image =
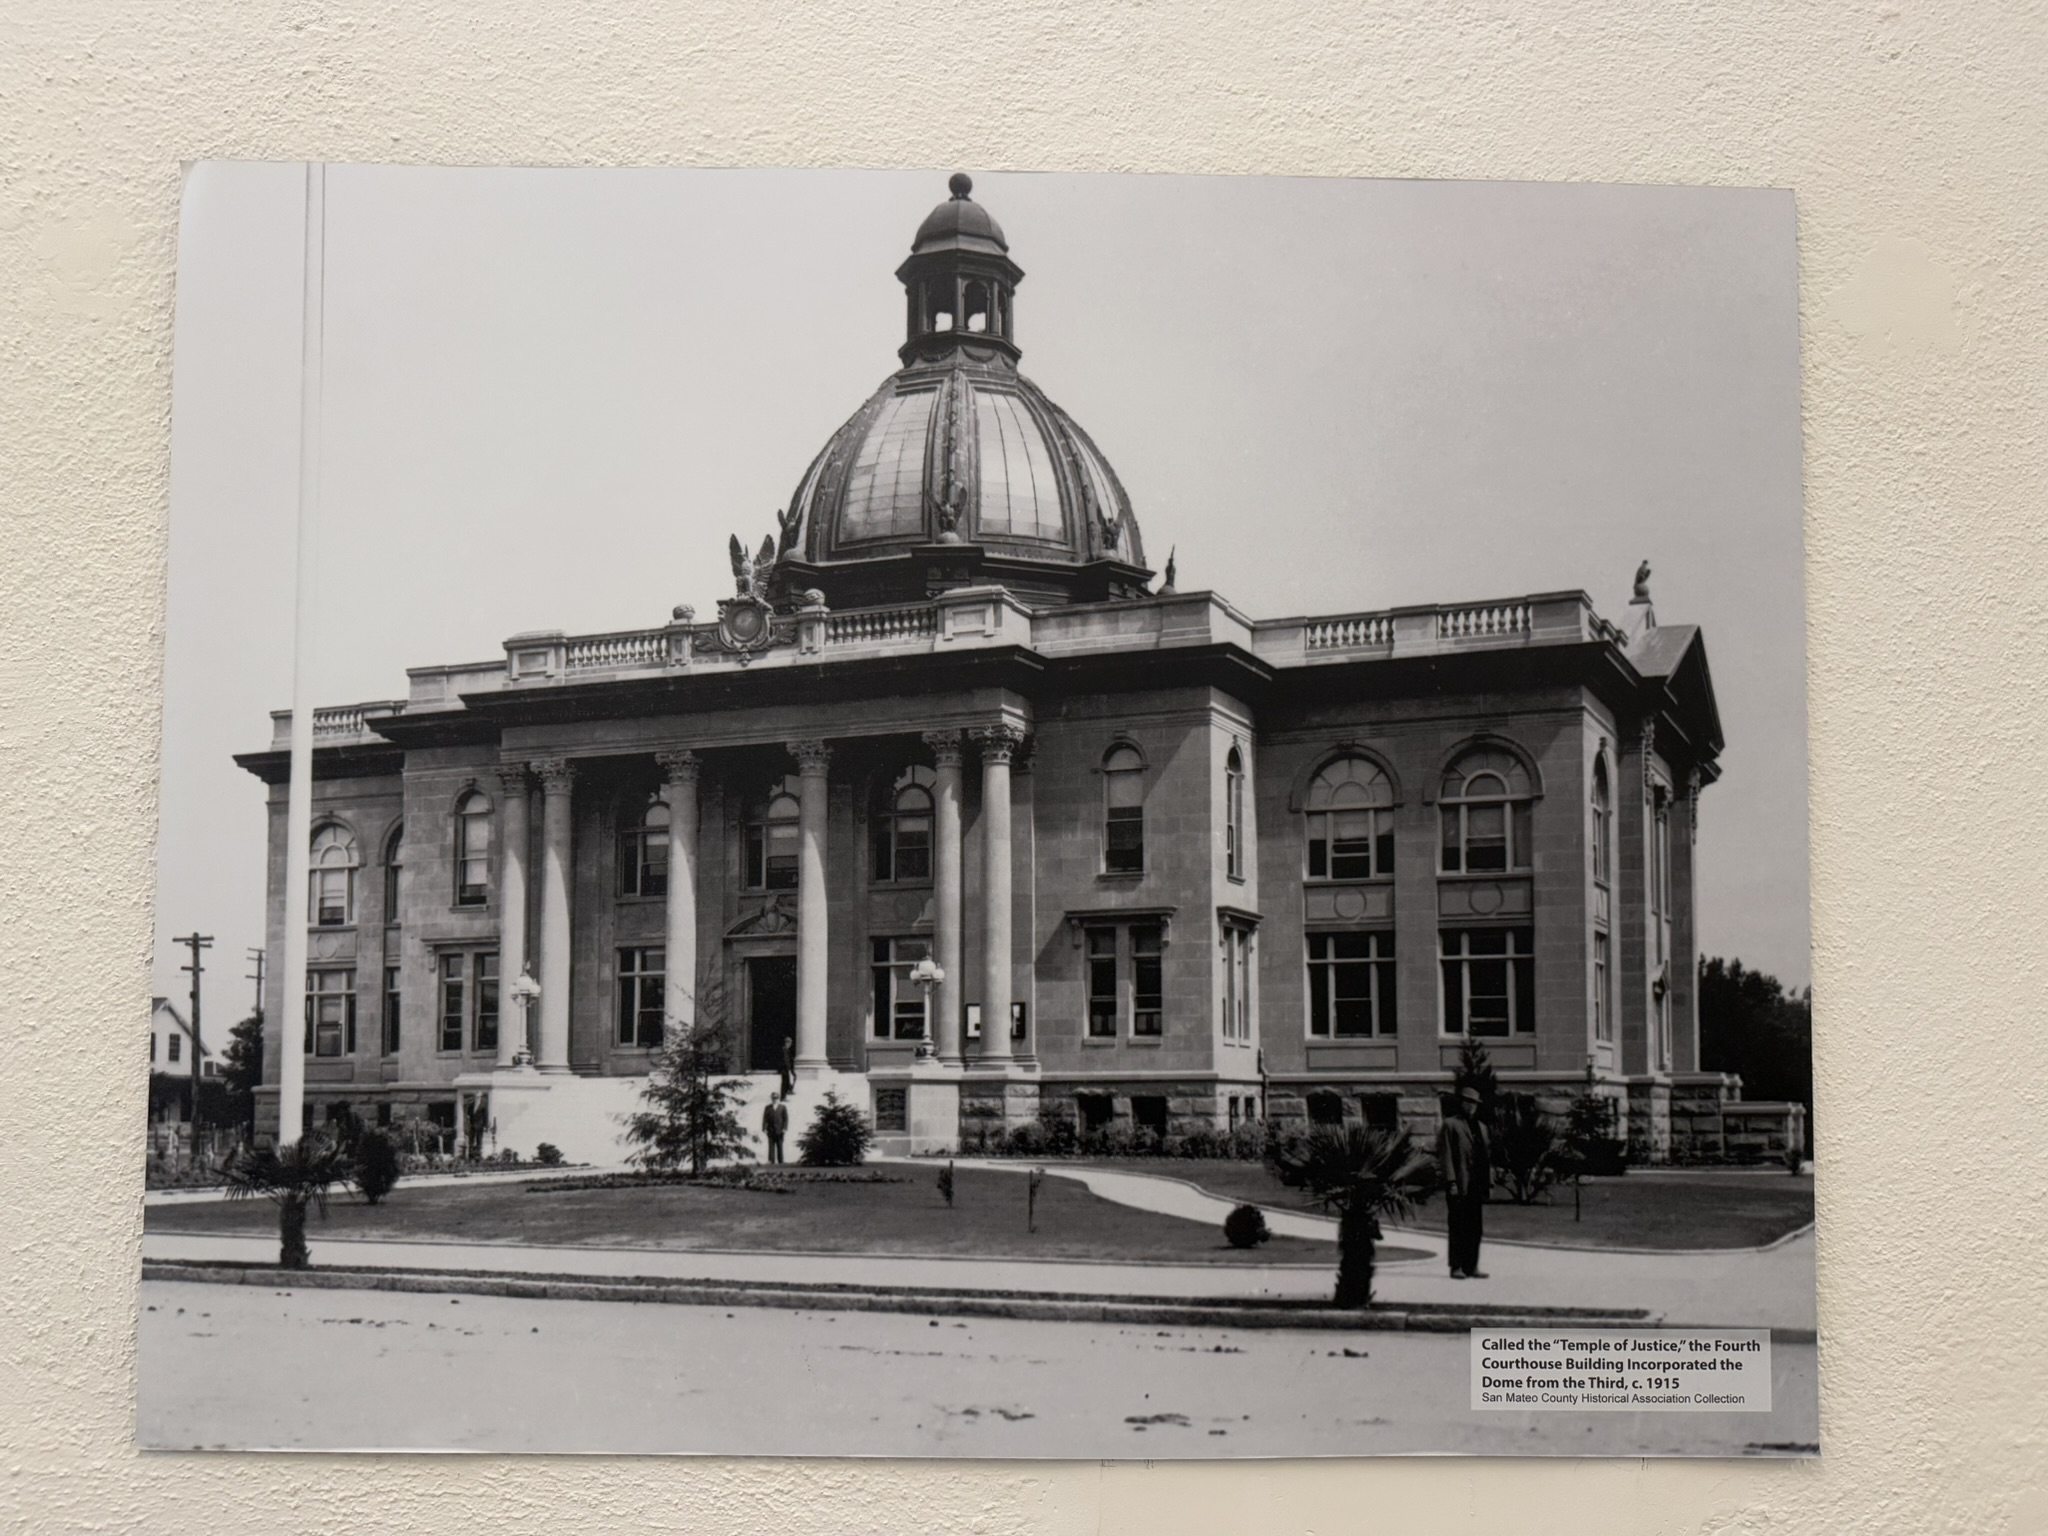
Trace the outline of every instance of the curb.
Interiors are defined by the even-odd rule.
[[[1030,1320],[1321,1331],[1400,1331],[1462,1333],[1476,1327],[1656,1327],[1663,1320],[1645,1311],[1582,1308],[1444,1307],[1417,1305],[1361,1311],[1260,1301],[1194,1301],[1163,1297],[1105,1297],[1071,1293],[1015,1293],[819,1284],[500,1274],[460,1271],[329,1267],[294,1271],[268,1265],[144,1259],[143,1280],[260,1286],[287,1289],[373,1290],[434,1294],[456,1293],[512,1298],[780,1308],[815,1311],[863,1311]]]

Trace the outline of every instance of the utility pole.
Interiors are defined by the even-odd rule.
[[[248,957],[255,965],[254,973],[245,973],[245,979],[250,979],[254,984],[254,1014],[260,1021],[264,1008],[264,983],[266,972],[266,950],[259,947],[251,947],[246,952]]]
[[[204,968],[202,952],[214,944],[213,937],[195,933],[174,939],[175,943],[186,945],[191,950],[191,963],[180,968],[191,975],[190,1006],[191,1061],[190,1065],[191,1101],[188,1158],[196,1162],[201,1111],[200,1106],[201,1065],[204,1050],[201,1023],[202,976]]]

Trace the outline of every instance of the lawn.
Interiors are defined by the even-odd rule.
[[[956,1170],[956,1201],[950,1210],[936,1189],[936,1169],[883,1169],[890,1182],[808,1182],[798,1175],[787,1194],[687,1184],[572,1190],[515,1182],[397,1188],[383,1203],[370,1207],[352,1193],[330,1200],[326,1217],[310,1216],[308,1237],[494,1242],[703,1250],[928,1255],[1217,1264],[1334,1264],[1332,1244],[1279,1237],[1254,1250],[1234,1250],[1222,1237],[1220,1226],[1144,1212],[1103,1201],[1072,1180],[1047,1177],[1038,1193],[1036,1233],[1026,1230],[1026,1181],[1022,1171]],[[151,1206],[144,1223],[150,1232],[275,1234],[277,1214],[268,1201]]]
[[[1639,1170],[1621,1177],[1587,1180],[1582,1192],[1582,1220],[1574,1221],[1571,1189],[1556,1190],[1544,1203],[1517,1207],[1497,1192],[1485,1215],[1485,1231],[1491,1238],[1572,1246],[1659,1249],[1759,1247],[1814,1221],[1813,1181],[1810,1175],[1712,1170]],[[1286,1188],[1260,1163],[1226,1161],[1131,1158],[1087,1160],[1093,1166],[1183,1179],[1222,1197],[1280,1210],[1315,1209],[1299,1191]],[[1439,1228],[1444,1221],[1441,1203],[1432,1199],[1410,1225]]]

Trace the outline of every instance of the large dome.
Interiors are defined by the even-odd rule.
[[[1017,370],[1011,294],[1022,277],[993,218],[967,197],[972,183],[956,175],[951,199],[928,215],[900,272],[910,306],[902,366],[831,438],[807,469],[783,518],[775,580],[783,592],[820,588],[834,607],[913,599],[950,586],[989,581],[1041,602],[1096,600],[1141,593],[1150,579],[1129,497],[1101,452],[1072,419]]]

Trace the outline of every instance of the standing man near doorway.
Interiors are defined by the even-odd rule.
[[[788,1122],[788,1111],[783,1094],[772,1094],[763,1114],[762,1127],[767,1143],[769,1164],[781,1164],[785,1162],[784,1143]]]
[[[1454,1101],[1454,1113],[1445,1118],[1437,1140],[1437,1160],[1444,1186],[1448,1220],[1448,1265],[1451,1279],[1488,1278],[1478,1265],[1483,1231],[1483,1211],[1491,1181],[1490,1140],[1480,1116],[1482,1097],[1478,1088],[1468,1085],[1460,1090]]]

